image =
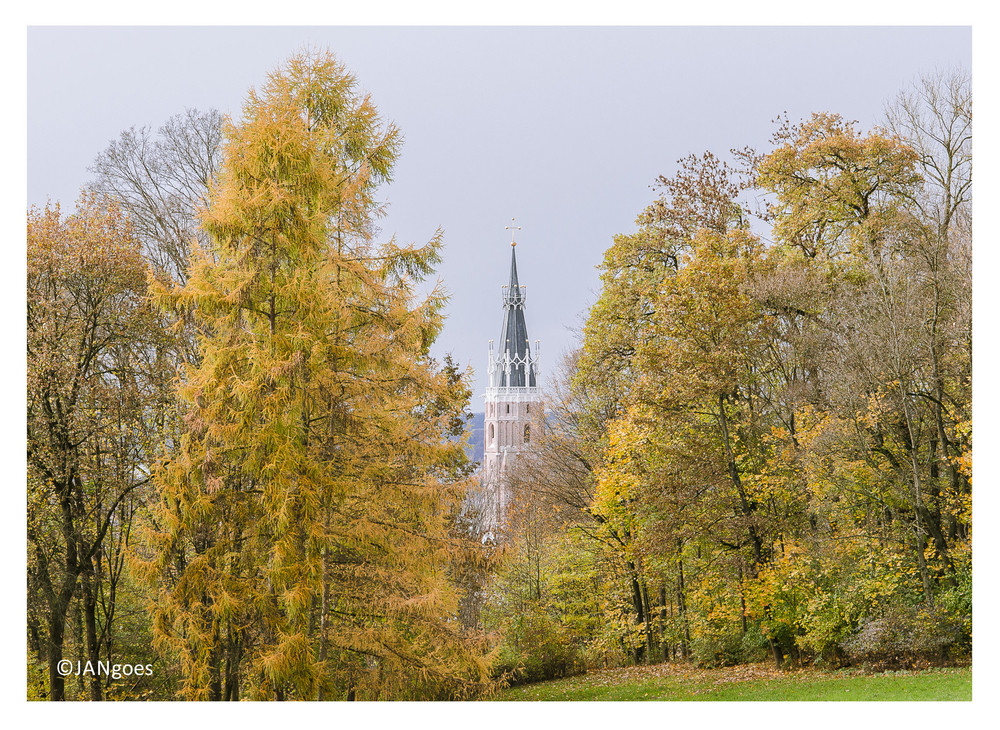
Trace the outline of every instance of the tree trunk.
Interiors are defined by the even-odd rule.
[[[59,601],[54,605],[50,605],[48,624],[48,643],[49,697],[50,701],[63,701],[65,697],[65,679],[59,670],[59,666],[63,659],[64,639],[68,601]]]
[[[661,661],[669,661],[669,644],[666,640],[667,610],[667,595],[665,582],[661,581],[659,591],[659,628],[661,647]]]
[[[81,582],[84,616],[87,658],[90,664],[96,671],[89,678],[90,696],[91,701],[101,701],[103,697],[101,678],[97,670],[100,660],[100,645],[98,639],[96,627],[96,598],[93,583],[93,573],[89,570],[85,570],[80,576]]]
[[[210,699],[213,701],[221,701],[223,698],[223,688],[221,672],[222,670],[222,649],[220,637],[217,630],[213,628],[211,640],[212,644],[209,656],[209,681]],[[210,616],[207,616],[208,620],[212,620]]]
[[[678,616],[681,622],[683,629],[683,635],[681,643],[681,656],[686,660],[689,656],[689,649],[691,640],[690,633],[690,628],[688,623],[686,611],[685,587],[683,561],[681,555],[681,550],[682,544],[678,540],[678,556],[677,560],[678,572],[677,598],[678,604]]]
[[[240,693],[240,666],[242,651],[242,639],[241,632],[237,632],[234,636],[231,629],[226,653],[224,699],[226,701],[239,701]]]
[[[916,518],[914,524],[916,541],[915,552],[923,586],[925,601],[929,607],[934,605],[933,591],[924,553],[925,541],[924,527],[927,522],[923,513],[927,512],[922,500],[922,489],[919,465],[917,459],[917,441],[907,392],[904,390],[902,394],[904,415],[909,443],[906,445],[909,453],[912,478],[911,504],[915,513]]]
[[[747,496],[740,477],[731,443],[727,416],[725,410],[725,395],[718,395],[719,421],[723,438],[723,442],[729,475],[738,495],[742,514],[748,519],[747,530],[752,546],[754,561],[752,577],[756,577],[757,569],[763,562],[763,543],[752,520],[756,507],[750,501]]]
[[[629,560],[627,566],[629,570],[632,592],[633,607],[636,615],[636,625],[641,625],[645,620],[645,616],[643,608],[642,592],[639,582],[636,568],[634,562]],[[643,646],[635,646],[633,650],[633,659],[636,664],[642,663]]]
[[[741,616],[741,630],[743,635],[746,635],[748,629],[747,622],[747,614],[744,584],[744,576],[742,564],[738,564],[738,577],[740,594]]]
[[[781,670],[783,653],[779,643],[772,638],[768,639],[771,648],[776,668]]]
[[[45,644],[41,638],[41,629],[38,624],[37,618],[33,615],[29,614],[28,619],[29,645],[29,649],[35,653],[39,662],[46,661],[45,650]]]
[[[652,615],[649,598],[648,587],[644,579],[641,583],[641,592],[645,619],[644,626],[644,630],[646,643],[645,660],[647,664],[653,663],[654,659],[659,653],[659,647],[654,645],[655,641],[653,636]]]
[[[320,664],[324,667],[328,659],[329,643],[328,635],[329,619],[328,615],[330,606],[331,594],[329,571],[328,549],[323,547],[323,582],[321,598],[319,637],[319,652],[318,656]],[[325,682],[320,680],[317,698],[318,702],[325,700]],[[329,525],[329,513],[327,513],[326,522],[327,528]]]
[[[40,560],[40,573],[43,577],[49,610],[48,625],[48,658],[50,701],[65,701],[65,677],[59,673],[59,666],[63,659],[63,652],[67,614],[70,603],[75,593],[79,570],[76,537],[74,533],[73,509],[70,497],[73,481],[72,476],[60,487],[61,500],[61,530],[65,545],[65,555],[63,567],[63,580],[57,592],[51,584],[51,579],[48,572],[48,564],[41,546],[36,546],[36,552]]]

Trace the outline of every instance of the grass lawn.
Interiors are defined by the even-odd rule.
[[[647,667],[632,667],[595,671],[581,676],[509,688],[500,693],[497,699],[511,701],[617,700],[622,701],[655,700],[766,701],[788,700],[797,701],[869,701],[972,700],[971,669],[967,667],[867,674],[854,670],[833,671],[816,669],[779,671],[768,665],[762,664],[716,669],[700,669],[684,664],[666,664]]]

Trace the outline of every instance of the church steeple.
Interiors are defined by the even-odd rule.
[[[484,514],[485,525],[491,530],[504,523],[507,507],[513,496],[507,479],[508,471],[520,452],[527,448],[533,432],[544,415],[537,382],[538,344],[536,340],[533,353],[529,343],[525,317],[525,287],[519,284],[517,269],[515,231],[521,229],[513,225],[506,228],[512,231],[509,283],[503,289],[503,321],[499,346],[494,350],[494,340],[490,341],[488,376],[489,385],[485,394],[483,483],[491,504]]]
[[[536,387],[535,365],[531,353],[524,313],[524,307],[526,299],[524,288],[518,282],[516,259],[516,242],[512,241],[512,252],[509,284],[505,287],[503,295],[503,320],[498,357],[496,361],[496,377],[495,384],[500,387]]]
[[[529,344],[524,312],[526,297],[523,285],[519,285],[517,272],[515,232],[522,227],[514,225],[514,218],[506,229],[511,231],[511,265],[508,285],[503,288],[503,320],[498,351],[493,353],[493,340],[490,344],[489,366],[488,375],[490,388],[533,388],[537,387],[536,376],[537,343],[534,358]]]

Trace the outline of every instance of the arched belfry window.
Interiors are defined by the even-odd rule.
[[[524,430],[523,439],[524,443],[528,443],[530,440],[530,425],[525,425]]]
[[[492,444],[495,438],[495,431],[494,424],[490,424],[489,429],[489,440]]]
[[[506,407],[506,414],[509,415],[510,413],[510,404],[507,404]]]

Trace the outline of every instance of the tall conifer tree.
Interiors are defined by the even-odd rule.
[[[373,244],[377,186],[389,179],[401,140],[397,128],[383,123],[370,99],[358,92],[355,80],[330,53],[304,52],[292,58],[246,101],[241,122],[227,125],[225,160],[202,222],[210,237],[210,250],[197,250],[186,286],[160,292],[161,301],[196,316],[203,358],[182,377],[188,429],[177,457],[163,464],[159,480],[161,500],[149,538],[145,576],[159,588],[155,616],[156,642],[180,663],[184,696],[197,699],[391,697],[454,696],[486,682],[486,665],[458,633],[456,593],[448,581],[449,525],[460,500],[465,455],[456,440],[469,391],[454,369],[432,361],[427,351],[442,323],[440,291],[420,301],[414,289],[439,259],[439,236],[424,247]]]

